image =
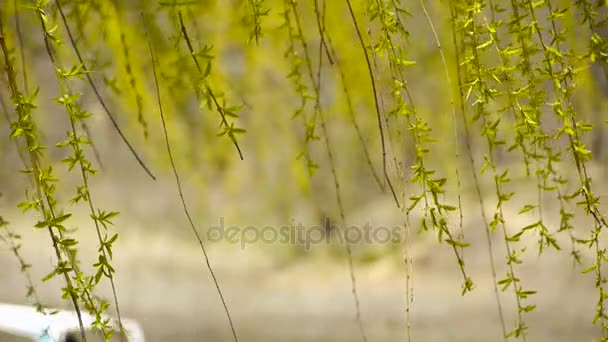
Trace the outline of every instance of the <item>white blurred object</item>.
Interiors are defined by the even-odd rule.
[[[80,333],[78,317],[74,311],[46,309],[47,314],[42,313],[37,311],[35,307],[0,303],[0,332],[10,334],[38,342],[63,342],[80,341]],[[135,320],[122,318],[121,320],[127,337],[126,341],[133,342],[144,342],[144,334],[140,325]],[[81,317],[87,337],[87,341],[91,342],[104,340],[101,332],[92,330],[91,325],[95,320],[93,316],[81,311]],[[111,319],[110,324],[116,331],[111,341],[121,341],[120,336],[120,332],[117,319]]]

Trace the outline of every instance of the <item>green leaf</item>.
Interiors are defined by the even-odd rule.
[[[537,208],[538,206],[539,205],[534,205],[526,204],[523,208],[519,210],[519,214],[522,214],[528,212]]]
[[[470,246],[470,243],[465,242],[463,241],[459,241],[451,239],[446,239],[445,242],[452,246],[460,248],[464,248]]]

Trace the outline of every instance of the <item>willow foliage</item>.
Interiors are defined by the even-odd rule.
[[[267,175],[255,165],[274,164],[291,182],[284,187],[313,198],[314,179],[326,179],[342,226],[348,221],[349,190],[342,185],[354,179],[366,179],[364,191],[384,191],[402,211],[406,229],[427,231],[452,248],[455,265],[462,275],[462,295],[475,290],[475,279],[468,273],[465,253],[470,244],[463,233],[463,216],[480,215],[483,219],[504,338],[526,339],[526,314],[534,309],[535,290],[529,289],[517,272],[527,251],[520,240],[532,236],[540,253],[552,249],[571,254],[574,261],[586,263],[583,272],[595,274],[597,293],[594,324],[601,326],[602,341],[608,341],[604,263],[608,261],[603,234],[608,227],[592,177],[592,165],[605,162],[602,93],[608,91],[607,11],[605,1],[517,0],[398,1],[392,0],[103,1],[99,0],[49,1],[5,0],[0,4],[1,108],[11,138],[0,145],[17,150],[27,187],[19,207],[25,212],[35,211],[40,219],[35,228],[47,233],[56,255],[56,264],[46,278],[61,277],[65,283],[62,296],[78,311],[86,310],[98,318],[94,325],[108,338],[114,333],[102,314],[108,310],[120,318],[118,294],[114,290],[111,304],[94,295],[97,284],[107,281],[113,286],[112,245],[120,236],[111,225],[118,212],[100,208],[90,183],[104,162],[96,146],[109,144],[93,138],[101,122],[109,122],[122,141],[112,146],[129,151],[141,169],[134,171],[155,179],[157,171],[171,164],[185,211],[211,274],[214,270],[184,200],[176,160],[190,172],[197,170],[208,185],[227,172],[242,186],[256,178],[271,184],[275,175]],[[78,241],[66,227],[76,206],[86,206],[100,246],[92,275],[80,270]],[[504,209],[516,193],[513,177],[535,183],[533,201],[519,204],[519,214],[534,215],[535,223],[515,228]],[[345,243],[352,286],[354,310],[362,339],[366,340],[351,246]],[[0,219],[0,235],[17,257],[24,273],[28,266],[19,253],[19,237],[8,222]],[[68,169],[69,182],[78,184],[71,199],[61,202],[56,195],[58,168]],[[511,292],[516,305],[516,325],[506,327],[499,292]],[[499,235],[507,251],[506,274],[496,274],[492,238]],[[480,212],[463,212],[464,188],[469,188],[480,203]],[[573,223],[576,215],[588,216],[590,227]],[[223,301],[235,341],[238,329],[229,318],[230,307]],[[559,227],[548,222],[552,210],[559,213]],[[53,142],[47,137],[62,129],[66,136]],[[49,151],[59,149],[64,158],[58,164]],[[581,259],[581,250],[593,253],[594,261]],[[39,305],[30,277],[28,294]],[[558,210],[547,207],[548,200],[558,204]],[[406,270],[411,262],[406,248]],[[221,286],[213,276],[222,299]]]

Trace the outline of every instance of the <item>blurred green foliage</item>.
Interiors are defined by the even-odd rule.
[[[515,272],[525,250],[517,244],[526,233],[538,236],[538,249],[568,249],[578,261],[578,248],[595,249],[595,262],[586,271],[595,272],[598,290],[597,317],[606,336],[604,278],[601,269],[606,257],[600,236],[607,227],[592,180],[591,166],[605,162],[605,95],[608,91],[606,25],[608,11],[604,2],[587,0],[402,2],[398,0],[308,1],[280,0],[218,1],[84,1],[56,2],[5,1],[0,9],[2,49],[1,110],[6,120],[0,141],[3,187],[19,176],[14,171],[24,168],[30,176],[24,208],[37,210],[44,217],[39,226],[57,232],[56,242],[65,245],[66,264],[59,264],[53,272],[86,283],[88,278],[72,278],[75,240],[62,237],[63,207],[54,197],[55,183],[84,177],[72,202],[91,202],[88,180],[102,165],[129,180],[147,176],[142,168],[104,163],[131,144],[133,154],[155,174],[166,174],[171,167],[160,119],[157,93],[166,116],[167,136],[177,167],[197,195],[198,208],[213,207],[219,192],[225,216],[285,220],[302,214],[321,220],[331,216],[340,226],[350,222],[357,209],[379,197],[393,198],[408,228],[434,231],[439,240],[450,245],[463,278],[463,294],[475,288],[462,256],[469,245],[463,233],[463,196],[482,203],[480,211],[466,215],[482,215],[487,234],[500,234],[507,249],[508,274],[493,277],[502,290],[511,289],[517,302],[518,321],[514,329],[503,329],[505,336],[525,337],[523,314],[535,308],[524,302],[536,292],[524,288]],[[531,182],[536,197],[521,204],[520,214],[536,214],[537,222],[511,233],[502,207],[512,199],[519,182]],[[111,238],[100,235],[100,257],[95,282],[105,275],[111,279]],[[560,227],[548,226],[546,197],[559,205]],[[569,221],[578,212],[593,220],[592,229],[576,229]],[[357,257],[365,264],[383,257],[378,250],[366,250]],[[56,179],[52,167],[65,169],[61,161],[70,169],[80,166],[83,174],[63,173]],[[560,246],[555,236],[567,233],[571,247]],[[106,212],[91,205],[94,223]],[[482,201],[489,195],[496,208],[487,210]],[[148,41],[155,52],[156,81]],[[86,298],[87,287],[74,285],[84,293],[76,293],[66,292]],[[118,126],[124,135],[123,142],[114,135]],[[72,146],[73,156],[62,151]]]

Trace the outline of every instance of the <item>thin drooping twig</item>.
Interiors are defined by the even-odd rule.
[[[319,63],[315,78],[312,62],[307,44],[304,35],[298,12],[296,3],[290,2],[291,8],[294,15],[297,31],[304,54],[304,62],[309,77],[315,93],[315,99],[313,125],[318,114],[320,119],[329,162],[336,193],[336,198],[343,227],[346,223],[340,190],[340,184],[337,175],[334,156],[331,147],[329,136],[320,102],[321,86],[321,75],[323,58],[324,46],[322,42],[319,43]],[[367,341],[365,330],[363,325],[359,298],[357,290],[352,253],[352,250],[348,242],[345,230],[340,230],[347,254],[347,258],[351,283],[351,291],[353,296],[355,307],[355,317],[363,342]],[[319,35],[323,36],[324,24],[321,11],[319,10],[318,1],[314,0],[315,12],[315,16],[318,23]]]
[[[319,9],[318,0],[314,0],[314,4],[315,16],[318,30],[320,33],[321,48],[320,51],[324,51],[328,59],[328,62],[332,65],[335,63],[332,57],[333,51],[331,51],[328,44],[325,39],[325,36],[327,33],[325,26],[325,0],[323,3],[323,8],[321,12]]]
[[[410,252],[411,246],[410,242],[411,236],[410,231],[409,214],[406,214],[406,219],[404,223],[405,245],[405,249],[403,259],[406,269],[406,280],[405,278],[406,286],[406,321],[407,341],[412,342],[412,337],[411,328],[412,322],[411,318],[412,314],[412,306],[414,299],[414,286],[413,288],[414,281],[413,258]],[[405,201],[405,195],[403,199]]]
[[[360,29],[355,16],[350,0],[346,0],[350,15],[366,61],[368,72],[370,77],[378,125],[380,136],[382,150],[383,168],[383,173],[397,206],[400,207],[400,204],[393,186],[387,171],[386,150],[384,132],[382,124],[380,108],[379,109],[378,97],[375,80],[371,64]]]
[[[123,133],[116,120],[103,99],[94,82],[78,48],[62,8],[59,0],[55,2],[70,41],[80,63],[85,71],[85,75],[95,95],[111,122],[114,128],[140,165],[150,177],[155,181],[155,177]]]
[[[459,94],[459,103],[462,116],[465,138],[465,146],[469,162],[471,166],[471,172],[477,197],[479,202],[481,218],[484,224],[484,231],[486,239],[486,244],[488,249],[489,259],[493,283],[493,287],[503,339],[506,341],[507,332],[500,295],[497,283],[497,275],[495,263],[494,252],[489,222],[486,212],[485,205],[478,176],[475,170],[477,170],[472,148],[467,114],[465,106],[465,97],[462,77],[460,72],[457,72],[457,79]],[[454,6],[451,2],[450,7],[452,27],[452,42],[454,46],[456,65],[460,66],[461,59],[456,34],[456,14]]]
[[[186,11],[186,19],[191,21],[191,26],[194,30],[194,36],[198,42],[203,41],[200,34],[199,21],[196,20],[195,14],[192,10],[191,6],[185,6],[184,10]],[[229,90],[237,96],[243,107],[248,109],[252,109],[253,107],[249,101],[245,97],[242,91],[235,86],[232,82],[226,82],[226,86],[228,90]]]
[[[220,298],[230,326],[234,341],[238,342],[238,338],[236,332],[227,304],[221,290],[219,283],[211,265],[204,243],[194,224],[184,197],[180,178],[174,160],[169,140],[167,128],[163,110],[159,85],[156,70],[154,52],[148,33],[147,24],[143,12],[141,14],[150,53],[155,89],[160,116],[163,129],[163,133],[166,147],[172,170],[176,181],[182,207],[185,215],[203,253],[207,268],[211,275],[218,294]]]
[[[12,120],[9,114],[7,106],[2,96],[0,96],[0,110],[2,110],[4,118],[8,122],[6,123],[10,126]],[[26,161],[26,156],[24,156],[23,151],[20,147],[18,141],[14,139],[12,139],[14,142],[15,148],[19,158],[26,169],[27,167],[28,169]]]
[[[99,151],[92,137],[90,130],[88,126],[85,122],[81,122],[81,127],[85,133],[90,143],[91,149],[98,164],[99,169],[104,172],[104,165],[101,159],[101,156]]]
[[[387,133],[387,155],[391,155],[396,174],[400,177],[399,163],[397,160],[396,154],[394,152],[394,148],[390,129],[389,124],[389,117],[386,113],[386,108],[383,94],[380,91],[378,94],[379,106],[381,114],[383,120],[382,121]],[[372,70],[377,73],[379,69],[377,55],[374,51],[374,49],[370,49],[371,60],[372,64]],[[397,135],[401,136],[400,124],[397,125]],[[402,189],[401,193],[404,195],[406,187],[403,185],[397,188]],[[367,27],[367,33],[368,37],[371,37],[371,28]],[[401,195],[404,204],[406,202],[406,197]]]
[[[457,245],[464,245],[460,242],[456,243],[447,225],[447,221],[445,217],[445,206],[439,202],[437,192],[433,190],[435,181],[429,178],[429,172],[425,169],[423,156],[427,150],[421,144],[427,133],[421,131],[418,124],[419,118],[414,114],[415,122],[408,118],[408,124],[412,128],[414,136],[414,142],[416,146],[416,174],[420,174],[419,180],[422,187],[422,193],[408,209],[409,212],[415,207],[420,199],[423,198],[425,207],[424,220],[429,219],[429,215],[433,216],[434,211],[443,217],[441,220],[433,220],[433,225],[440,229],[439,234],[440,239],[443,233],[449,238],[446,240],[450,245],[457,259],[458,265],[464,280],[462,293],[464,294],[473,288],[472,280],[467,275],[464,266],[464,260]],[[386,21],[383,18],[382,23],[383,27],[382,31],[388,43],[390,56],[390,63],[394,79],[398,80],[405,92],[412,109],[412,113],[416,112],[411,93],[407,85],[407,81],[404,76],[401,68],[397,66],[396,59],[401,59],[397,56],[395,46],[392,41]],[[432,201],[434,208],[429,207],[429,199],[427,195],[427,191],[433,192]],[[376,4],[380,6],[379,0],[376,0]]]
[[[352,251],[345,229],[346,223],[346,219],[345,212],[340,190],[340,184],[337,173],[335,159],[331,147],[330,139],[325,117],[320,103],[320,99],[322,80],[323,54],[323,50],[328,48],[324,43],[326,41],[322,38],[319,46],[318,65],[316,83],[311,74],[311,81],[315,89],[315,109],[319,114],[319,116],[331,172],[334,185],[337,203],[341,222],[343,229],[341,229],[343,241],[347,255],[347,259],[351,284],[351,291],[354,299],[356,320],[363,341],[367,342],[367,339],[363,323],[358,292],[357,290]],[[320,37],[324,36],[324,27],[323,14],[319,12],[318,0],[314,0],[315,13]],[[312,74],[312,66],[307,58],[309,70]],[[327,56],[329,56],[329,51],[325,50]],[[298,29],[300,29],[299,22]]]
[[[387,133],[387,155],[392,155],[393,165],[397,174],[399,174],[399,163],[393,150],[394,150],[391,134],[389,127],[389,118],[386,114],[386,109],[384,99],[382,92],[379,92],[378,95],[379,105],[382,115],[382,121]],[[373,51],[370,51],[373,70],[375,71],[379,70],[376,55]],[[370,31],[371,31],[368,27],[368,36],[371,36]],[[402,135],[398,127],[397,134]],[[406,189],[403,186],[399,189],[404,190]],[[402,198],[404,201],[405,204],[405,198]],[[399,127],[399,125],[396,126]]]
[[[15,24],[15,28],[17,35],[22,69],[23,85],[25,93],[27,93],[29,88],[27,78],[28,80],[27,73],[25,51],[23,41],[23,37],[21,29],[21,22],[19,13],[17,0],[14,0],[13,3],[14,8]]]
[[[602,340],[607,340],[606,334],[608,329],[606,322],[608,318],[605,313],[606,303],[606,297],[603,285],[605,281],[602,270],[602,264],[605,260],[605,249],[600,246],[600,234],[608,225],[598,207],[596,201],[600,199],[592,196],[591,179],[588,175],[585,158],[577,145],[581,142],[579,123],[575,115],[566,111],[563,119],[565,128],[568,120],[573,133],[567,135],[570,150],[575,163],[581,187],[578,192],[582,197],[584,206],[587,213],[591,215],[595,223],[591,239],[595,245],[596,258],[593,270],[596,276],[596,287],[599,291],[599,298],[597,304],[597,312],[593,322],[600,320],[602,331]],[[561,58],[551,61],[556,50],[561,56],[560,40],[552,40],[550,44],[555,46],[548,46],[543,39],[543,35],[538,25],[532,25],[543,52],[545,68],[551,79],[555,80],[557,71],[553,66],[557,66],[562,70],[568,66]],[[554,106],[553,112],[558,116],[562,115],[561,101],[567,102],[567,109],[572,109],[572,95],[570,91],[564,91],[564,89],[571,89],[572,75],[568,74],[561,82],[553,82],[553,88],[559,108]],[[538,22],[534,4],[529,0],[526,3],[533,24]],[[551,18],[551,31],[556,39],[557,26],[554,18]],[[550,12],[554,12],[551,5],[547,4]]]
[[[400,211],[406,216],[403,224],[404,230],[405,241],[403,249],[403,260],[405,268],[405,298],[406,302],[405,309],[405,320],[407,341],[412,342],[412,306],[414,298],[414,281],[413,258],[410,252],[411,248],[410,243],[410,211],[404,205]],[[393,152],[393,161],[399,180],[403,183],[398,185],[398,188],[402,189],[401,194],[402,203],[406,203],[407,197],[406,189],[408,181],[401,165],[397,160]],[[389,117],[385,115],[383,117],[387,130],[388,140],[388,147],[393,151],[393,142],[391,138],[391,133],[389,129]],[[372,48],[370,52],[372,62],[373,70],[379,70],[376,55]],[[379,104],[382,112],[385,113],[385,105],[382,93],[378,93]],[[398,12],[395,10],[395,17],[402,27],[399,17]],[[371,37],[371,28],[368,27],[367,31],[368,37]],[[402,134],[398,127],[397,131],[398,137]]]
[[[434,37],[435,42],[440,55],[447,83],[452,117],[454,128],[455,160],[460,161],[460,148],[458,130],[458,125],[456,117],[456,107],[452,89],[453,88],[446,57],[444,52],[435,26],[424,4],[424,0],[419,0],[420,3],[425,16],[428,22]],[[455,169],[455,174],[457,186],[457,195],[459,219],[460,238],[464,240],[463,216],[461,192],[461,177],[457,166]],[[464,247],[461,246],[460,253],[464,258]]]
[[[330,53],[334,56],[334,64],[337,67],[341,82],[343,91],[346,101],[349,116],[357,134],[359,140],[368,166],[371,172],[373,177],[381,190],[384,192],[385,188],[376,170],[373,165],[368,147],[362,133],[359,125],[356,119],[354,108],[352,101],[351,95],[348,89],[344,72],[341,62],[334,49],[331,37],[325,29],[325,35],[327,35],[327,45],[329,49],[328,57]]]
[[[93,198],[91,195],[89,184],[89,171],[87,171],[88,166],[82,159],[78,162],[83,185],[86,192],[86,201],[88,205],[91,217],[96,216],[96,209]],[[114,280],[114,276],[112,272],[107,272],[106,276],[109,278],[116,313],[120,331],[121,342],[125,334],[124,327],[122,321],[118,297]],[[51,63],[56,69],[60,69],[60,64],[46,33],[48,30],[42,17],[39,17],[44,34],[44,40],[47,54]],[[101,255],[107,260],[111,259],[106,250],[102,236],[99,220],[93,220],[97,236],[100,246]],[[70,124],[71,133],[75,138],[77,135],[76,126],[75,121],[69,109],[67,111]],[[69,94],[69,85],[60,78],[57,77],[59,87],[63,95]],[[75,267],[76,272],[79,272],[79,268]],[[88,298],[90,299],[90,293],[87,293]],[[87,127],[83,121],[82,126]],[[105,331],[103,330],[105,336]]]
[[[51,43],[51,35],[49,30],[46,25],[46,20],[42,13],[38,11],[38,16],[42,29],[46,51],[51,63],[56,70],[60,70],[60,66]],[[97,309],[94,304],[94,298],[92,294],[92,289],[93,283],[84,284],[82,279],[77,276],[74,278],[82,288],[82,297],[86,299],[84,305],[90,311],[94,311],[98,318],[104,311],[103,307]],[[83,182],[82,184],[86,195],[86,200],[89,205],[90,213],[91,217],[95,217],[95,207],[89,189],[87,168],[90,166],[82,160],[78,162]],[[121,318],[119,304],[112,271],[107,272],[107,276],[109,277],[120,331],[120,339],[122,342],[125,333]],[[101,230],[98,220],[94,219],[98,240],[100,243],[101,255],[108,261],[111,257],[111,253],[101,235]],[[70,110],[66,108],[70,123],[71,134],[75,137],[77,136],[75,121]],[[62,94],[65,95],[69,93],[69,86],[62,81],[60,77],[57,77],[59,87]],[[53,211],[53,201],[45,191],[45,195],[51,215]],[[76,275],[82,273],[77,262],[72,261],[72,268]],[[106,326],[102,325],[100,329],[104,336],[110,336]],[[61,230],[58,230],[58,235],[60,239],[64,238]],[[73,258],[68,250],[65,251],[69,259]],[[108,263],[108,267],[111,268]]]
[[[34,285],[30,271],[31,265],[26,262],[20,251],[21,245],[18,241],[22,238],[11,230],[7,222],[0,215],[0,241],[4,241],[17,260],[21,271],[24,275],[27,286],[27,292],[26,297],[33,299],[33,303],[39,312],[46,314],[44,307],[41,302],[39,294]],[[5,234],[2,233],[4,229]]]
[[[35,142],[31,135],[24,137],[27,147],[31,168],[33,171],[33,179],[36,184],[36,190],[40,205],[40,209],[45,215],[45,220],[48,220],[47,213],[51,219],[55,219],[55,213],[52,207],[47,209],[45,205],[40,177],[40,168],[38,162],[38,156],[34,151],[34,146]],[[18,87],[15,71],[12,65],[9,50],[6,44],[2,19],[3,13],[0,7],[0,50],[4,53],[5,70],[11,95],[16,100],[22,97],[22,93]],[[80,334],[83,341],[86,341],[85,331],[80,308],[78,304],[78,299],[73,289],[72,281],[66,270],[60,273],[63,275],[68,291],[68,295],[71,301],[77,316]],[[63,259],[58,244],[58,240],[51,226],[47,226],[47,230],[53,246],[59,265],[63,263]],[[20,118],[28,116],[28,109],[22,105],[15,105],[15,111]],[[47,196],[47,203],[49,202]]]
[[[198,61],[190,39],[187,31],[183,21],[183,17],[180,10],[178,14],[181,32],[185,40],[188,47],[189,51],[200,74],[205,75]],[[207,92],[211,98],[217,110],[221,117],[222,123],[226,128],[230,127],[226,119],[224,111],[212,89],[211,89],[209,85],[205,84],[205,88]],[[242,152],[236,140],[233,136],[230,136],[233,143],[236,148],[238,153],[241,160],[245,160],[244,159]]]

